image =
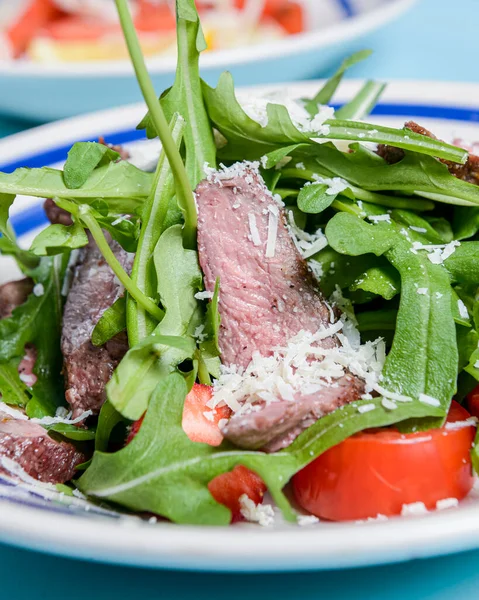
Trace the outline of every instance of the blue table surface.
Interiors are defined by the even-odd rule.
[[[380,600],[450,600],[479,597],[479,550],[443,558],[411,562],[399,565],[334,572],[262,575],[220,575],[132,569],[69,560],[30,552],[0,545],[0,598],[20,600],[54,598],[61,595],[70,599],[132,599],[148,600],[155,598],[172,599],[195,598],[199,600],[277,598],[281,600],[329,598],[333,599]],[[479,21],[479,0],[419,0],[418,4],[400,19],[358,42],[358,47],[370,47],[376,52],[366,65],[359,65],[352,74],[356,77],[421,79],[475,82],[479,80],[477,64],[477,29]],[[0,137],[30,127],[30,123],[0,117]]]

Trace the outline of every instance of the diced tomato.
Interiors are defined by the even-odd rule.
[[[150,31],[154,32],[159,31],[174,31],[176,27],[176,20],[174,12],[167,4],[159,4],[157,0],[139,0],[137,12],[135,19],[135,26],[138,30],[146,32]]]
[[[87,18],[80,16],[70,15],[54,20],[42,29],[42,34],[45,36],[55,40],[68,42],[75,41],[89,41],[96,40],[108,34],[114,34],[121,35],[121,28],[119,24],[113,23],[99,19]]]
[[[271,18],[277,21],[288,33],[293,34],[299,33],[304,30],[304,17],[303,8],[300,3],[290,0],[265,0],[262,18]],[[239,9],[244,9],[245,5],[245,0],[235,0],[235,6]]]
[[[274,15],[274,19],[290,34],[297,34],[304,31],[304,20],[303,7],[299,4],[295,2],[289,2],[283,6],[283,8],[278,9]]]
[[[236,522],[242,520],[240,501],[240,497],[245,494],[256,504],[262,503],[264,494],[267,488],[261,478],[254,472],[243,466],[236,466],[232,471],[219,475],[208,484],[208,489],[215,500],[230,509],[232,513],[232,522]]]
[[[474,390],[468,394],[467,399],[467,407],[470,414],[478,418],[479,418],[479,385],[474,388]]]
[[[41,29],[61,13],[52,0],[32,0],[27,4],[26,8],[15,22],[11,24],[6,33],[12,47],[12,51],[15,58],[21,55],[27,48],[30,42],[38,32]]]
[[[316,459],[293,478],[293,488],[297,501],[304,509],[321,518],[336,521],[363,519],[381,514],[388,516],[400,514],[404,504],[423,502],[428,509],[434,509],[438,500],[449,498],[463,499],[473,487],[473,478],[470,453],[476,430],[475,424],[460,424],[456,428],[448,427],[403,435],[392,428],[358,433],[332,448]],[[454,400],[447,419],[448,424],[466,421],[471,415]]]
[[[204,443],[214,446],[219,446],[223,440],[223,436],[217,424],[223,419],[228,419],[231,415],[231,410],[226,406],[214,409],[208,408],[207,403],[212,399],[212,388],[209,386],[195,383],[185,400],[182,424],[184,430],[192,442]]]

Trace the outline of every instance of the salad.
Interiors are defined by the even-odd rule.
[[[128,55],[113,3],[109,0],[0,0],[0,29],[2,54],[7,58],[25,58],[42,63],[126,59]],[[290,35],[300,33],[306,29],[306,21],[304,0],[203,0],[196,3],[202,18],[208,50],[218,50],[266,42],[280,39]],[[175,54],[175,14],[174,3],[169,0],[131,0],[130,5],[143,52],[147,56],[169,56]],[[332,11],[326,6],[326,14]]]
[[[16,260],[25,278],[0,286],[0,470],[11,481],[87,497],[92,503],[181,523],[224,525],[244,519],[268,525],[276,515],[271,504],[263,501],[266,490],[286,520],[307,524],[319,519],[356,520],[453,507],[470,492],[479,460],[474,442],[479,399],[479,318],[478,305],[479,158],[460,147],[442,141],[413,121],[400,130],[366,122],[385,85],[369,80],[351,101],[335,110],[330,104],[346,70],[370,54],[365,50],[348,58],[312,99],[237,97],[231,75],[223,72],[215,89],[201,80],[198,63],[205,43],[194,0],[176,0],[178,63],[175,84],[158,99],[149,77],[126,0],[115,0],[121,25],[148,111],[138,127],[162,143],[152,171],[136,167],[125,149],[104,142],[77,142],[70,150],[63,170],[44,167],[0,173],[0,250]],[[45,209],[52,224],[38,234],[28,251],[19,246],[9,222],[9,210],[18,194],[46,198]]]

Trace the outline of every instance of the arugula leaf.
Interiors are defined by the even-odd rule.
[[[9,225],[9,210],[15,199],[15,194],[4,193],[0,193],[0,234],[11,240],[13,242],[12,232]]]
[[[149,194],[152,183],[152,174],[140,170],[125,160],[99,167],[93,171],[87,181],[78,189],[70,189],[64,184],[63,171],[47,167],[39,168],[20,168],[11,173],[0,172],[0,194],[20,194],[41,197],[68,198],[80,201],[86,201],[99,198],[107,201],[109,206],[114,211],[133,214],[138,207]]]
[[[146,202],[143,210],[141,230],[131,276],[132,280],[141,291],[149,297],[157,297],[158,276],[154,268],[153,254],[164,228],[170,205],[170,201],[174,194],[174,179],[166,155],[162,149],[159,159],[151,192]],[[129,340],[131,347],[152,333],[158,322],[145,310],[130,297],[127,301],[127,320]],[[185,121],[176,114],[172,119],[170,126],[172,137],[179,148],[183,137]]]
[[[479,230],[479,208],[458,207],[455,208],[453,221],[454,239],[461,240],[473,237]]]
[[[206,337],[200,344],[200,360],[204,365],[208,373],[217,379],[220,375],[220,367],[221,363],[219,358],[221,354],[219,346],[219,337],[220,317],[218,303],[219,305],[219,299],[220,283],[219,278],[216,281],[213,297],[207,306],[207,309],[203,332]],[[211,384],[209,377],[202,373],[200,368],[200,377],[203,383]]]
[[[43,293],[39,295],[31,294],[25,303],[14,310],[12,316],[0,321],[0,361],[4,362],[23,357],[26,344],[32,344],[36,350],[36,359],[34,372],[38,380],[32,389],[34,397],[27,404],[27,413],[31,416],[44,416],[54,414],[56,407],[64,402],[63,382],[61,377],[62,357],[60,346],[61,326],[63,299],[61,295],[62,284],[69,257],[67,254],[43,259],[33,276],[36,283],[41,284]]]
[[[199,55],[206,47],[198,14],[193,0],[179,0],[177,4],[177,24],[178,56],[176,76],[174,85],[161,96],[160,100],[167,119],[171,120],[175,113],[179,113],[187,123],[184,137],[186,156],[186,168],[191,186],[195,187],[205,176],[204,165],[208,164],[212,167],[216,167],[216,147],[214,141],[212,129],[205,107],[203,97],[199,72]],[[148,138],[155,137],[157,134],[151,120],[150,113],[147,114],[137,128],[146,129]]]
[[[21,380],[18,371],[18,360],[12,360],[5,363],[0,363],[0,393],[1,401],[7,404],[25,407],[31,399],[31,392]]]
[[[479,253],[479,242],[471,241],[473,242],[464,242],[456,248],[454,252],[450,257],[446,259],[444,263],[454,282],[479,285],[479,263],[478,259]]]
[[[328,184],[316,183],[303,186],[300,191],[297,199],[298,207],[301,211],[311,214],[317,214],[322,212],[332,204],[338,194],[328,194],[330,187]]]
[[[202,288],[202,278],[196,252],[183,248],[182,226],[178,225],[169,228],[161,235],[154,253],[154,262],[156,269],[158,285],[158,293],[165,311],[165,315],[152,334],[131,348],[118,367],[107,387],[108,398],[115,409],[124,416],[132,420],[138,419],[147,408],[150,396],[159,380],[169,374],[184,360],[193,358],[196,348],[193,336],[196,329],[201,323],[202,318],[200,305],[193,295]]]
[[[65,185],[70,189],[78,189],[86,182],[96,167],[100,164],[105,164],[109,162],[118,160],[120,157],[119,153],[115,151],[106,145],[95,142],[77,142],[72,147],[68,153],[63,173]]]
[[[367,253],[383,254],[398,271],[401,277],[401,296],[394,339],[391,350],[387,357],[383,371],[383,384],[385,388],[416,399],[422,394],[436,398],[447,411],[455,391],[458,365],[458,354],[454,318],[452,310],[452,291],[448,274],[442,265],[433,265],[424,253],[411,253],[411,242],[398,232],[397,226],[384,223],[370,225],[346,213],[339,213],[333,217],[326,227],[326,235],[330,244],[336,251],[355,256]]]
[[[93,345],[98,346],[102,346],[113,337],[126,329],[126,300],[123,295],[114,302],[114,304],[105,311],[96,325],[93,331],[91,340]]]
[[[20,248],[16,242],[6,237],[0,237],[0,254],[7,256],[12,256],[16,261],[21,271],[28,274],[38,266],[40,259],[31,253]]]
[[[306,109],[313,118],[318,112],[318,105],[325,105],[329,103],[333,97],[346,71],[356,64],[368,58],[372,53],[372,51],[368,49],[364,49],[353,54],[344,60],[336,72],[324,85],[317,93],[313,99],[303,99],[305,109]]]
[[[376,105],[386,86],[386,84],[374,81],[367,81],[361,89],[350,102],[347,103],[335,112],[335,116],[337,119],[360,120],[366,118],[371,112]]]
[[[49,226],[43,230],[36,236],[31,245],[30,252],[38,256],[50,256],[66,252],[83,247],[88,244],[88,238],[81,224],[77,221],[69,226],[58,224],[54,224]]]
[[[360,290],[381,296],[386,300],[391,300],[394,296],[400,292],[400,280],[396,269],[387,263],[386,265],[380,266],[375,266],[368,269],[357,279],[353,283],[349,288],[352,291]]]
[[[161,106],[157,100],[153,84],[147,70],[141,48],[129,9],[127,0],[115,0],[115,2],[124,36],[141,91],[150,112],[151,118],[157,133],[160,138],[175,180],[175,185],[178,204],[183,213],[185,221],[183,232],[186,247],[196,248],[196,236],[197,220],[196,207],[190,181],[180,153],[168,127],[168,122]],[[191,0],[182,0],[177,6],[181,12],[176,14],[179,22],[180,14],[190,16],[197,13]],[[184,5],[188,1],[190,5],[189,9]],[[193,117],[189,113],[187,117]]]
[[[300,131],[294,124],[286,107],[279,104],[268,104],[266,109],[268,120],[267,125],[263,126],[249,117],[236,99],[233,81],[230,73],[226,72],[221,75],[215,90],[203,82],[203,93],[209,117],[215,126],[228,142],[219,155],[234,160],[249,158],[259,159],[264,155],[278,148],[278,146],[305,143],[321,147],[314,138],[384,143],[423,154],[463,163],[467,158],[467,152],[458,148],[405,129],[401,130],[360,122],[332,119],[325,122],[329,127],[329,134],[321,134],[316,131]]]
[[[106,387],[109,402],[121,415],[131,420],[137,420],[142,416],[148,406],[152,392],[158,384],[174,371],[178,363],[193,357],[196,347],[192,339],[176,336],[151,335],[129,350],[113,374],[112,378]],[[164,358],[169,349],[174,350],[170,354],[171,362]]]
[[[95,450],[104,452],[107,451],[109,442],[112,432],[116,425],[125,420],[125,419],[113,406],[108,400],[102,405],[98,420],[95,441]]]
[[[241,464],[258,473],[265,482],[276,503],[281,509],[288,520],[295,520],[295,515],[282,490],[292,476],[324,451],[360,430],[371,427],[385,426],[412,417],[443,417],[444,411],[418,402],[404,403],[392,412],[381,407],[381,399],[374,399],[375,409],[366,413],[358,412],[357,407],[365,402],[355,403],[322,418],[300,435],[289,448],[274,454],[243,451],[225,444],[217,448],[189,441],[182,428],[183,405],[187,390],[186,382],[179,374],[173,373],[161,381],[152,396],[150,404],[140,431],[129,445],[114,454],[95,452],[91,465],[79,480],[78,485],[81,491],[91,496],[116,502],[136,511],[147,511],[164,516],[177,523],[228,525],[231,518],[229,510],[214,501],[207,488],[208,483],[216,476]]]

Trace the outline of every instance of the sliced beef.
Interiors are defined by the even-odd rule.
[[[198,243],[200,263],[204,273],[206,290],[213,291],[218,276],[220,280],[220,294],[219,309],[221,317],[219,340],[223,363],[245,368],[250,362],[254,352],[270,357],[275,347],[284,347],[290,339],[302,330],[315,333],[321,325],[330,326],[330,310],[317,289],[312,275],[295,246],[286,226],[284,216],[280,210],[274,257],[266,258],[265,251],[268,234],[269,206],[275,211],[279,209],[254,171],[246,175],[201,182],[196,191],[199,216],[198,225]],[[233,416],[224,430],[226,437],[239,446],[247,448],[263,447],[270,451],[289,445],[300,432],[321,416],[358,397],[362,390],[362,383],[350,374],[337,381],[337,387],[326,388],[313,396],[296,395],[295,400],[272,402],[248,413],[240,412]],[[332,348],[338,341],[328,337],[322,344]],[[261,242],[258,246],[253,241],[258,234]]]
[[[6,457],[16,462],[32,477],[42,482],[63,483],[71,479],[75,474],[75,467],[85,461],[87,457],[76,449],[74,445],[66,442],[60,442],[52,439],[44,428],[37,424],[27,420],[15,419],[0,410],[0,457]],[[4,470],[0,464],[0,471]]]
[[[44,205],[44,209],[46,213],[48,220],[53,224],[59,224],[67,226],[71,225],[73,222],[70,213],[61,208],[56,205],[54,201],[50,198],[45,201]]]
[[[91,240],[87,246],[81,250],[64,311],[62,338],[62,350],[64,358],[64,372],[66,380],[66,398],[72,409],[74,419],[88,409],[97,415],[105,399],[105,385],[110,379],[114,370],[128,349],[126,334],[119,334],[104,346],[96,348],[90,341],[93,330],[102,315],[124,292],[121,285],[102,256],[96,244]],[[133,256],[125,252],[117,242],[110,240],[110,247],[126,272],[131,272]]]
[[[27,300],[29,294],[32,292],[34,284],[31,278],[26,278],[21,280],[6,283],[0,286],[0,319],[6,318],[11,316],[13,310],[22,304]]]
[[[479,184],[479,156],[470,153],[465,165],[441,159],[441,162],[447,166],[452,175],[467,182],[475,184]],[[379,145],[377,153],[390,164],[394,164],[400,161],[404,156],[404,150],[386,145]],[[438,139],[435,135],[425,128],[413,121],[405,123],[406,128],[414,132],[434,139]]]
[[[114,151],[119,153],[121,161],[122,160],[128,160],[130,157],[130,153],[120,145],[111,144],[106,142],[103,136],[102,136],[98,139],[99,143],[104,145],[108,147]]]

